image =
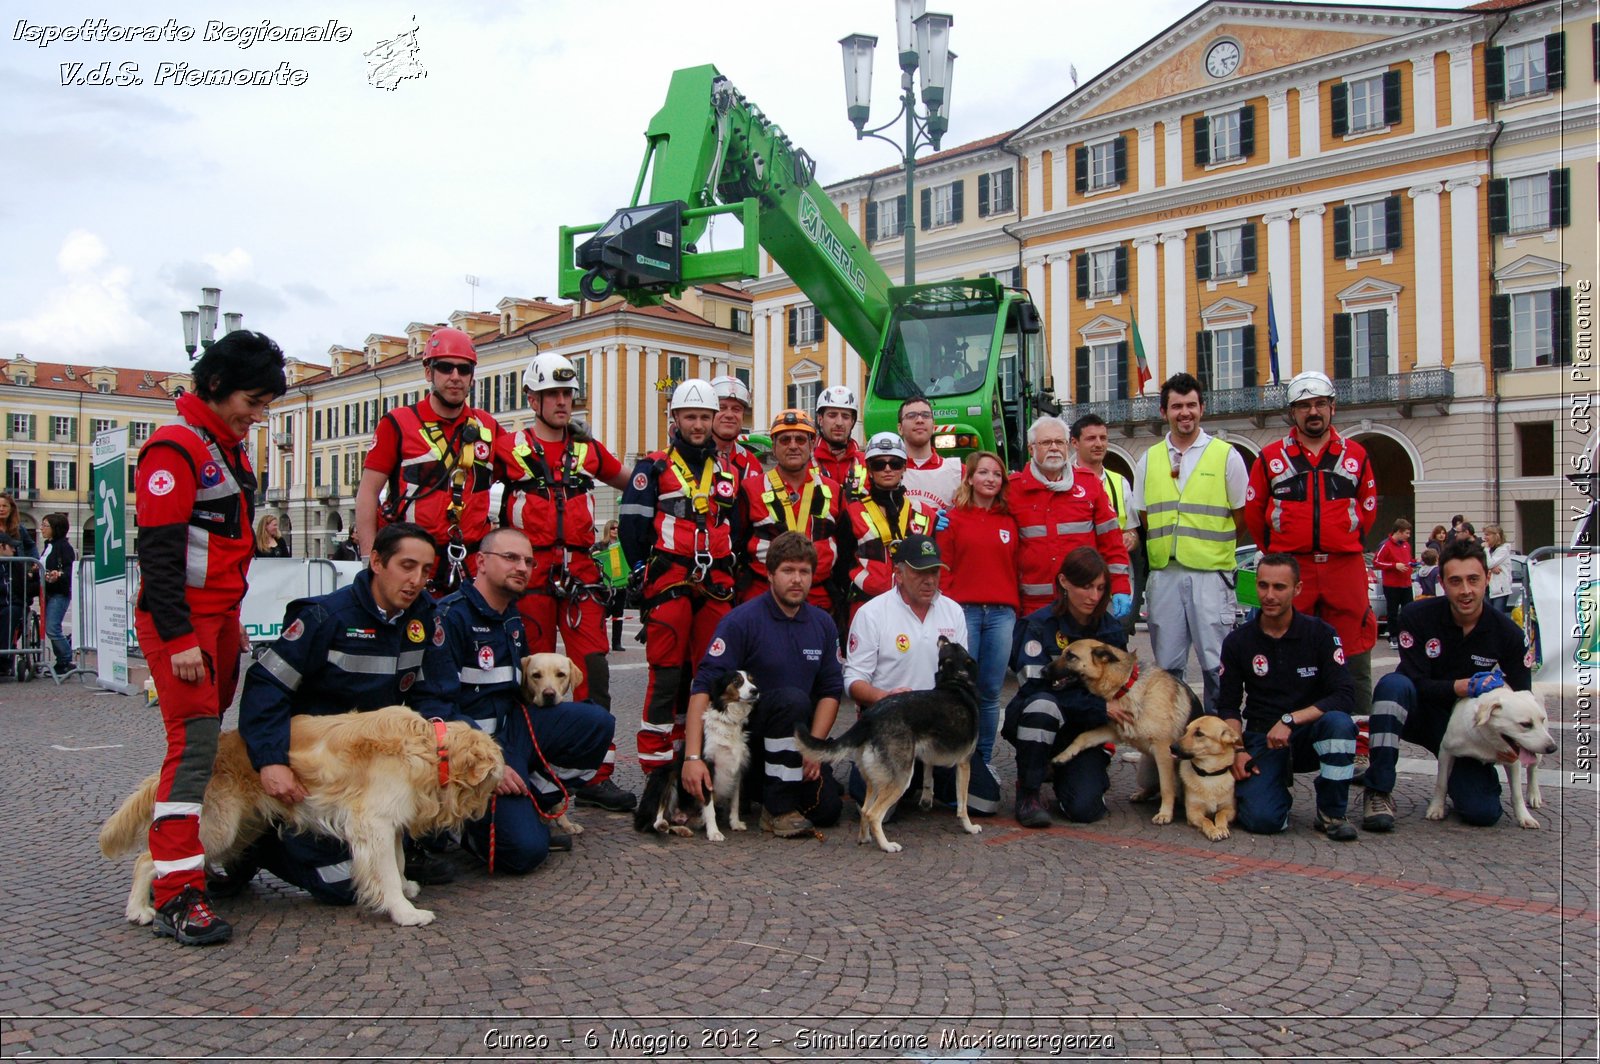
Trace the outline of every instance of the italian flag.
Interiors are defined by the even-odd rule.
[[[1132,347],[1136,359],[1137,371],[1137,382],[1133,395],[1137,397],[1143,393],[1145,386],[1152,378],[1149,368],[1136,317],[1130,304],[1130,315],[1132,335]]]

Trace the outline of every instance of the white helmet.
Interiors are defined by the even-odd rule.
[[[1305,371],[1292,378],[1289,383],[1287,393],[1289,405],[1311,398],[1335,398],[1336,393],[1332,381],[1324,374],[1318,371]]]
[[[676,387],[669,403],[669,413],[682,409],[699,409],[708,410],[714,413],[718,410],[718,400],[711,383],[701,379],[693,378],[684,381]]]
[[[536,393],[557,389],[575,389],[577,385],[577,371],[573,363],[563,356],[551,353],[536,355],[525,370],[522,379],[523,388]]]
[[[841,385],[836,385],[823,390],[818,397],[815,404],[815,409],[819,414],[823,409],[831,408],[848,410],[859,417],[859,406],[856,396],[848,387]]]
[[[902,438],[894,432],[886,431],[876,434],[870,439],[865,450],[865,459],[869,461],[874,458],[885,457],[892,457],[906,460],[907,456]]]
[[[748,387],[738,377],[731,375],[721,375],[711,379],[710,384],[715,394],[719,400],[723,398],[732,398],[742,403],[748,410],[752,405],[752,398]]]

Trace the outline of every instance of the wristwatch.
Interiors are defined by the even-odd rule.
[[[703,756],[698,754],[684,754],[684,761],[703,761]]]
[[[1286,726],[1292,729],[1296,724],[1292,713],[1285,713],[1280,718],[1280,722]]]

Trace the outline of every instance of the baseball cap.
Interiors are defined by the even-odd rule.
[[[938,547],[934,539],[923,534],[911,534],[902,539],[893,547],[893,562],[905,564],[916,570],[927,570],[939,567],[946,567],[942,561]]]

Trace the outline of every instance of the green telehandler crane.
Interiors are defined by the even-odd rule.
[[[917,393],[930,400],[939,429],[934,444],[943,454],[960,456],[978,449],[995,450],[1015,469],[1028,459],[1023,435],[1035,415],[1060,411],[1051,391],[1040,313],[1027,293],[986,277],[895,287],[815,179],[814,161],[710,64],[674,72],[665,102],[646,130],[647,147],[630,204],[603,223],[560,228],[559,291],[564,298],[600,300],[616,294],[641,307],[680,294],[686,286],[758,277],[761,251],[765,250],[865,362],[870,374],[862,408],[864,433],[896,429],[899,403]],[[740,247],[700,252],[697,247],[713,217],[735,215],[743,229]]]

